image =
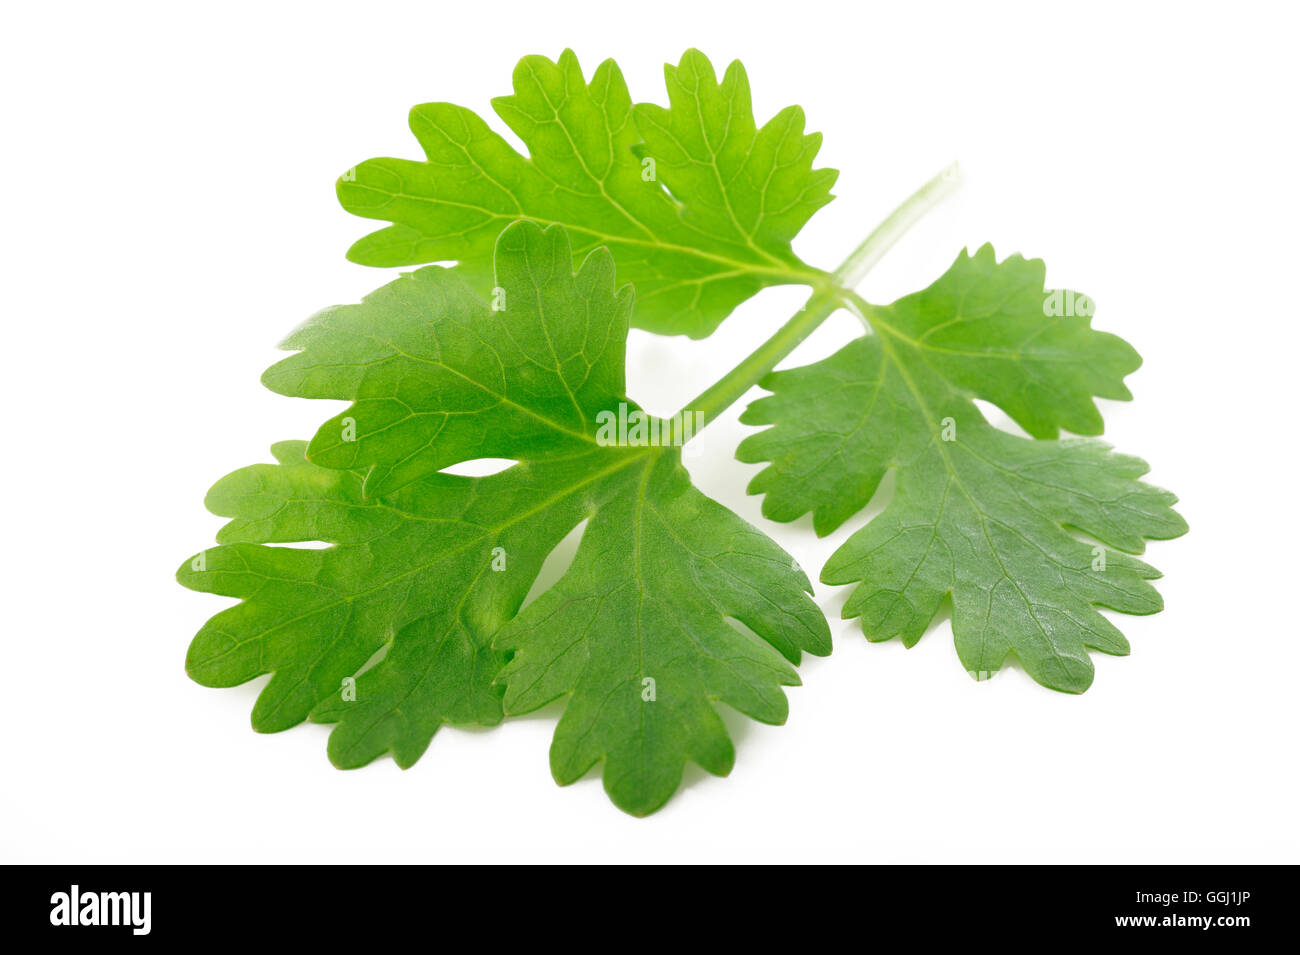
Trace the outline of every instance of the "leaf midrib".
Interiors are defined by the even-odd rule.
[[[513,213],[502,213],[472,203],[456,202],[443,198],[415,195],[354,182],[349,184],[350,188],[372,191],[384,196],[418,202],[456,207],[483,213],[495,221],[529,221],[542,226],[562,225],[571,233],[584,234],[594,237],[598,243],[629,245],[669,252],[726,265],[744,273],[775,276],[793,280],[800,284],[815,284],[825,278],[827,273],[806,266],[799,268],[764,266],[709,252],[700,248],[658,239],[650,240],[612,234],[590,226],[552,219],[533,214]],[[422,239],[442,239],[444,234],[432,235],[417,229]],[[702,233],[711,239],[726,242],[730,241],[711,233]]]

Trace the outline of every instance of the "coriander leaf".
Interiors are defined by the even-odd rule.
[[[686,758],[715,775],[727,775],[735,758],[732,744],[711,701],[718,700],[763,723],[784,723],[788,705],[780,686],[799,683],[788,661],[798,663],[801,649],[823,656],[831,650],[825,617],[803,592],[808,582],[781,550],[763,534],[696,490],[674,455],[652,458],[622,474],[621,485],[589,523],[572,567],[556,585],[502,629],[494,645],[517,653],[499,677],[506,685],[505,710],[512,714],[524,714],[570,693],[550,750],[552,773],[561,786],[573,782],[604,757],[604,785],[614,803],[636,816],[656,811],[677,788]],[[730,626],[727,618],[743,623],[749,633]]]
[[[613,289],[613,267],[606,252],[593,253],[575,276],[564,232],[516,227],[499,237],[494,282],[500,292],[489,305],[455,273],[433,266],[405,276],[369,295],[361,304],[330,308],[309,320],[282,343],[284,348],[300,350],[264,372],[263,384],[282,395],[352,400],[354,404],[320,427],[308,450],[308,458],[322,467],[362,470],[366,497],[380,496],[456,463],[483,457],[518,459],[580,454],[596,447],[596,412],[616,407],[623,395],[625,343],[633,289]]]
[[[350,768],[390,751],[403,767],[417,760],[442,722],[491,724],[502,719],[502,696],[513,713],[571,693],[553,751],[557,780],[567,783],[604,756],[608,791],[619,806],[638,815],[657,809],[675,789],[686,759],[718,774],[731,768],[731,744],[712,703],[720,700],[761,721],[781,722],[801,651],[829,653],[829,628],[788,556],[764,535],[693,488],[674,446],[601,442],[601,414],[628,405],[622,373],[632,291],[617,288],[610,254],[593,252],[575,275],[565,230],[518,222],[499,236],[494,281],[505,293],[503,309],[478,299],[457,272],[431,266],[396,280],[357,305],[325,310],[288,338],[285,347],[301,349],[266,372],[266,384],[286,394],[349,399],[354,403],[311,442],[276,445],[277,464],[249,467],[218,482],[207,500],[213,511],[233,518],[214,547],[180,569],[184,585],[243,599],[208,622],[192,643],[186,667],[204,685],[228,686],[273,673],[254,710],[255,728],[277,731],[305,719],[337,723],[328,745],[332,761]],[[516,615],[548,552],[582,521],[589,521],[571,569],[493,642],[493,636]],[[508,456],[520,463],[482,479],[441,473],[446,466],[487,456]],[[296,541],[324,541],[324,550],[267,546]],[[520,664],[500,672],[511,653]],[[656,418],[651,433],[668,433]]]
[[[566,225],[579,260],[599,245],[613,252],[620,282],[636,283],[635,325],[659,333],[706,337],[740,303],[768,285],[819,283],[825,274],[801,262],[789,243],[816,210],[830,201],[834,170],[812,169],[821,134],[804,134],[804,111],[792,105],[758,128],[753,116],[748,79],[740,62],[731,63],[720,84],[706,56],[688,50],[677,67],[665,66],[670,106],[634,105],[617,64],[606,59],[587,82],[571,49],[555,62],[539,56],[524,57],[514,71],[514,94],[492,100],[497,114],[526,145],[530,155],[523,157],[471,110],[446,103],[424,104],[411,110],[410,127],[427,155],[424,162],[386,158],[368,160],[353,168],[338,183],[339,200],[350,213],[394,223],[358,241],[348,253],[353,262],[383,267],[455,260],[478,292],[490,288],[491,251],[501,228],[518,219]]]
[[[971,256],[964,253],[933,286],[886,306],[858,305],[874,332],[817,364],[772,374],[762,384],[774,393],[751,404],[741,421],[773,427],[744,439],[736,455],[744,462],[771,462],[751,483],[750,492],[765,494],[763,514],[785,522],[811,511],[818,534],[828,534],[867,504],[888,471],[897,472],[894,496],[883,512],[851,536],[828,561],[821,577],[827,584],[857,584],[842,613],[858,618],[871,641],[900,637],[909,647],[918,641],[946,598],[952,598],[955,645],[964,667],[978,678],[993,673],[1012,652],[1038,682],[1055,689],[1081,693],[1094,676],[1088,649],[1123,655],[1129,644],[1096,608],[1143,614],[1161,609],[1160,598],[1148,582],[1159,573],[1130,555],[1143,552],[1145,540],[1177,537],[1187,529],[1169,493],[1138,482],[1147,465],[1090,440],[1029,440],[989,426],[970,398],[993,401],[1035,436],[1056,435],[1061,427],[1089,434],[1102,429],[1092,396],[1129,397],[1121,379],[1140,362],[1127,343],[1090,328],[1090,303],[1078,314],[1054,314],[1053,302],[1087,302],[1074,294],[1044,291],[1042,263],[1014,256],[998,264],[990,245]],[[1071,532],[1082,532],[1101,544],[1096,546]]]
[[[360,766],[389,749],[404,768],[418,760],[441,722],[493,725],[502,719],[500,692],[492,683],[505,658],[487,646],[492,633],[519,608],[546,555],[585,515],[579,487],[556,495],[555,465],[515,468],[480,480],[438,473],[382,498],[364,498],[359,474],[316,466],[304,459],[305,443],[286,441],[272,448],[278,464],[257,464],[222,478],[205,499],[212,512],[233,518],[217,536],[221,544],[181,568],[180,582],[191,588],[241,598],[243,602],[216,615],[192,641],[186,671],[204,686],[233,686],[270,672],[274,675],[253,708],[253,726],[261,732],[283,731],[310,716],[321,722],[343,721],[330,738],[329,756],[340,767]],[[373,655],[387,648],[385,660],[359,677],[352,693],[342,681],[355,677]],[[322,550],[261,545],[319,540],[334,545]],[[492,571],[493,557],[505,554],[508,573]]]

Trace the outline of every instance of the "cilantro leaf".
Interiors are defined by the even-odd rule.
[[[390,749],[401,766],[415,763],[442,722],[491,725],[501,721],[500,692],[491,685],[505,658],[488,647],[490,635],[520,606],[547,553],[584,515],[579,494],[555,495],[534,469],[514,469],[480,479],[441,474],[410,484],[386,498],[365,498],[358,473],[322,468],[306,461],[303,442],[284,442],[272,448],[278,463],[253,465],[221,479],[205,500],[212,512],[233,518],[217,536],[221,543],[181,569],[180,581],[190,588],[242,598],[244,602],[216,615],[192,641],[186,671],[204,686],[233,686],[270,672],[274,675],[253,708],[253,726],[261,732],[284,730],[308,718],[343,723],[330,739],[330,758],[341,767],[359,766]],[[343,683],[387,646],[387,657],[359,678],[353,695]],[[261,545],[320,540],[333,546],[323,549],[296,549]],[[491,572],[494,553],[508,555],[507,572]]]
[[[751,482],[750,492],[765,494],[763,513],[786,522],[811,511],[818,534],[830,533],[868,503],[887,471],[896,471],[895,495],[881,514],[851,536],[827,562],[821,578],[829,584],[857,584],[843,610],[845,618],[859,617],[868,639],[917,642],[948,596],[952,599],[955,644],[964,668],[979,678],[995,672],[1013,652],[1037,682],[1059,690],[1081,693],[1093,680],[1088,649],[1125,654],[1129,644],[1097,607],[1144,615],[1161,609],[1161,599],[1148,582],[1159,573],[1131,555],[1143,552],[1145,540],[1177,537],[1187,526],[1171,508],[1175,496],[1137,481],[1147,465],[1088,440],[1029,440],[989,425],[970,399],[975,396],[997,404],[1032,435],[1051,438],[1062,428],[1089,435],[1102,429],[1092,397],[1128,398],[1122,379],[1140,364],[1136,354],[1122,339],[1090,329],[1091,303],[1074,293],[1045,291],[1043,263],[1014,256],[998,264],[987,244],[973,256],[964,253],[933,286],[884,307],[855,302],[874,332],[819,363],[770,375],[762,385],[774,393],[751,404],[741,421],[774,426],[744,439],[736,454],[742,462],[770,462]],[[1083,541],[1070,532],[1082,532],[1100,544]]]
[[[411,110],[410,125],[426,154],[425,162],[386,158],[368,160],[351,169],[338,183],[339,200],[350,213],[394,223],[359,240],[348,253],[353,262],[383,267],[455,260],[480,293],[490,286],[491,251],[501,228],[518,219],[568,227],[578,260],[600,245],[614,253],[620,282],[635,283],[637,295],[633,324],[655,332],[705,337],[741,302],[770,284],[818,284],[825,274],[801,262],[789,243],[816,210],[830,201],[835,171],[812,168],[821,135],[804,133],[804,111],[792,105],[758,128],[753,117],[748,79],[739,61],[730,64],[720,84],[707,57],[690,49],[677,66],[664,67],[670,106],[634,105],[617,64],[606,59],[587,82],[571,49],[554,62],[539,56],[524,57],[513,74],[514,95],[492,100],[497,114],[529,148],[524,158],[472,111],[449,103],[424,104]]]
[[[797,664],[802,649],[823,656],[831,651],[826,618],[802,591],[810,588],[802,572],[792,572],[792,561],[767,537],[694,488],[674,456],[652,459],[624,473],[621,485],[588,525],[573,565],[558,584],[503,627],[494,645],[517,653],[500,675],[506,685],[505,710],[512,714],[528,713],[563,695],[571,694],[551,747],[551,771],[561,785],[575,781],[604,757],[604,785],[612,800],[628,812],[642,816],[660,807],[678,786],[683,761],[689,758],[714,775],[727,775],[734,760],[732,745],[711,700],[719,700],[763,723],[781,724],[788,712],[781,686],[799,683],[787,660]],[[727,618],[736,620],[763,640],[728,625]]]
[[[731,766],[731,744],[712,703],[718,700],[764,722],[781,723],[800,652],[829,653],[829,628],[788,556],[763,534],[692,487],[673,445],[607,445],[598,439],[600,414],[626,404],[622,366],[633,295],[615,287],[614,263],[604,250],[590,254],[575,275],[565,230],[518,222],[497,240],[495,283],[506,292],[502,310],[478,298],[457,272],[432,266],[401,277],[357,305],[325,310],[288,338],[284,346],[300,350],[266,372],[265,383],[284,394],[349,399],[354,403],[310,442],[276,445],[277,464],[248,467],[219,481],[208,497],[209,508],[231,518],[213,548],[181,567],[179,579],[190,588],[242,598],[210,620],[192,642],[186,668],[202,684],[224,687],[273,673],[253,712],[254,728],[277,731],[307,719],[338,724],[330,736],[329,756],[340,767],[358,766],[388,751],[402,767],[417,761],[441,723],[493,724],[502,718],[502,698],[512,713],[570,694],[552,752],[558,781],[567,784],[604,757],[606,786],[616,805],[639,815],[658,809],[675,789],[687,759],[721,775]],[[555,586],[515,617],[549,550],[582,521],[589,521],[573,564]],[[488,456],[509,456],[520,463],[486,478],[441,473],[449,465]],[[268,546],[299,541],[326,541],[325,550]]]
[[[965,251],[934,285],[883,307],[851,291],[891,244],[955,182],[955,164],[929,180],[875,228],[832,272],[802,262],[792,239],[830,195],[836,172],[812,167],[821,143],[794,106],[757,125],[744,68],[734,61],[720,80],[697,50],[665,68],[668,107],[633,102],[616,64],[605,60],[587,81],[572,50],[558,58],[524,57],[494,111],[525,144],[521,154],[471,110],[441,102],[414,107],[410,122],[426,159],[372,159],[348,171],[336,186],[347,211],[390,224],[353,245],[351,259],[378,267],[453,262],[405,275],[355,304],[324,310],[291,334],[263,383],[281,394],[349,402],[308,441],[274,445],[275,463],[249,466],[218,481],[206,504],[231,521],[177,575],[185,586],[239,599],[204,625],[189,647],[187,670],[201,684],[226,687],[270,675],[252,711],[255,729],[275,732],[308,719],[332,725],[328,755],[338,767],[358,767],[388,752],[404,768],[419,760],[441,725],[490,725],[564,699],[550,754],[553,777],[567,785],[599,763],[612,802],[636,816],[656,811],[678,787],[686,761],[726,775],[735,755],[716,702],[768,723],[782,723],[802,652],[829,653],[829,631],[803,574],[774,542],[693,486],[676,446],[761,382],[772,394],[751,404],[741,421],[770,427],[744,440],[736,456],[768,465],[750,483],[768,517],[787,522],[807,513],[824,536],[861,511],[892,472],[894,498],[835,552],[822,571],[826,583],[855,585],[843,611],[873,640],[917,641],[950,599],[957,653],[969,672],[982,679],[1014,654],[1040,684],[1081,693],[1094,677],[1089,650],[1126,654],[1129,644],[1099,611],[1156,612],[1155,570],[1137,558],[1147,542],[1184,533],[1173,495],[1140,482],[1147,465],[1080,436],[1103,432],[1094,398],[1129,399],[1123,380],[1141,361],[1124,341],[1090,328],[1091,302],[1071,292],[1045,289],[1043,263]],[[643,414],[626,396],[624,361],[629,327],[704,338],[749,296],[778,283],[813,287],[805,307],[667,422]],[[822,363],[769,373],[841,305],[855,310],[870,332]],[[547,554],[581,528],[573,564],[548,588],[536,583]],[[464,477],[447,469],[481,458],[512,458],[513,465],[487,477]],[[976,399],[1001,407],[1030,437],[1001,432],[982,417]]]

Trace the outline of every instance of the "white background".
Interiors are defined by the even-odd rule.
[[[864,861],[1213,862],[1297,861],[1297,677],[1300,649],[1294,613],[1297,319],[1296,24],[1283,5],[950,5],[482,2],[391,4],[338,4],[10,5],[3,24],[3,480],[3,784],[0,788],[0,860],[52,862],[437,861]],[[220,522],[200,505],[207,486],[284,438],[307,438],[336,406],[274,396],[257,383],[282,335],[321,306],[352,301],[392,276],[344,261],[347,245],[375,225],[346,215],[333,199],[334,177],[366,156],[419,156],[404,120],[411,104],[445,98],[486,112],[523,53],[556,54],[573,45],[587,71],[615,56],[637,99],[664,102],[661,66],[690,46],[748,65],[759,120],[797,102],[826,138],[820,164],[841,169],[836,201],[816,216],[795,246],[804,259],[830,269],[905,195],[954,157],[965,167],[964,190],[913,230],[861,287],[880,302],[929,284],[968,243],[1046,258],[1049,285],[1083,289],[1098,301],[1097,327],[1124,335],[1147,360],[1129,380],[1135,402],[1105,405],[1108,441],[1151,462],[1150,480],[1179,492],[1190,535],[1148,548],[1168,609],[1155,617],[1119,619],[1134,648],[1130,658],[1096,657],[1096,684],[1080,698],[1045,691],[1014,666],[984,684],[962,672],[943,621],[914,648],[867,644],[855,624],[838,620],[847,589],[818,586],[818,600],[834,620],[835,654],[805,663],[785,727],[762,727],[729,713],[739,757],[727,780],[694,771],[665,811],[638,821],[611,807],[595,774],[564,790],[551,781],[546,756],[555,710],[487,731],[442,730],[418,766],[403,773],[388,759],[350,773],[327,764],[324,726],[258,736],[247,720],[259,684],[217,691],[189,682],[182,667],[189,637],[228,600],[182,590],[172,578],[182,559],[210,544]],[[630,393],[655,412],[674,410],[780,325],[803,297],[785,288],[758,295],[702,344],[633,333]],[[756,469],[730,457],[743,433],[733,407],[687,463],[704,489],[767,531],[814,569],[857,522],[819,543],[808,524],[772,525],[742,491]],[[853,321],[837,315],[787,365],[830,353],[854,333]]]

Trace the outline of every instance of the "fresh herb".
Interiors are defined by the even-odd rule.
[[[693,487],[679,447],[759,383],[774,393],[751,404],[742,421],[771,427],[744,440],[737,456],[768,465],[751,484],[769,518],[787,522],[810,512],[819,535],[839,527],[865,507],[890,471],[897,477],[893,500],[835,553],[821,575],[827,583],[857,584],[845,608],[873,639],[918,640],[949,597],[959,657],[977,678],[1015,654],[1039,682],[1081,692],[1093,677],[1088,650],[1127,653],[1127,642],[1096,608],[1148,613],[1160,609],[1143,543],[1184,532],[1170,494],[1138,482],[1146,466],[1092,441],[1057,436],[1102,432],[1094,397],[1129,398],[1122,379],[1140,363],[1127,343],[1090,327],[1091,301],[1044,285],[1042,262],[966,253],[931,287],[885,307],[866,302],[852,289],[906,228],[948,189],[949,170],[926,184],[829,273],[796,258],[790,241],[829,195],[835,172],[812,168],[821,137],[807,134],[798,106],[757,127],[744,70],[733,62],[721,82],[696,50],[666,70],[670,107],[634,104],[612,60],[586,81],[568,50],[556,62],[527,56],[495,110],[529,149],[522,157],[470,110],[444,103],[416,107],[410,120],[427,160],[371,159],[344,174],[338,194],[349,211],[393,223],[352,247],[353,260],[379,266],[456,262],[408,273],[356,304],[322,311],[283,343],[293,352],[263,377],[280,394],[352,402],[310,441],[275,445],[276,464],[251,465],[222,479],[207,496],[209,509],[232,520],[178,575],[186,587],[242,598],[203,627],[190,646],[187,670],[201,684],[225,687],[272,674],[253,711],[254,728],[273,732],[309,719],[333,724],[328,753],[337,766],[357,767],[385,753],[411,766],[443,723],[487,725],[565,699],[551,751],[552,774],[565,785],[603,761],[605,786],[615,804],[639,816],[659,809],[677,787],[687,760],[726,775],[735,757],[715,701],[769,723],[782,723],[801,653],[828,654],[830,633],[805,576],[772,540]],[[742,301],[772,284],[811,286],[801,312],[674,417],[644,415],[625,394],[624,363],[628,326],[703,338]],[[861,317],[868,333],[824,362],[773,374],[773,367],[841,306]],[[559,580],[526,603],[547,555],[582,524],[578,553]],[[972,400],[993,402],[1029,433],[1026,438],[991,427]],[[516,463],[485,478],[447,473],[452,466],[498,456]],[[323,541],[324,549],[275,546]]]
[[[471,110],[444,102],[412,108],[409,122],[426,155],[426,162],[378,158],[358,164],[338,184],[339,201],[352,213],[395,223],[356,242],[348,257],[366,265],[395,266],[454,260],[480,289],[489,285],[492,247],[500,230],[516,219],[567,226],[578,258],[603,245],[614,254],[620,283],[632,282],[636,288],[635,326],[659,333],[707,337],[735,306],[769,285],[822,283],[826,274],[803,264],[789,244],[811,215],[830,200],[835,171],[811,169],[821,135],[804,135],[804,111],[791,105],[759,129],[753,118],[748,79],[739,61],[732,64],[720,85],[706,56],[688,50],[678,67],[665,67],[670,107],[633,103],[621,73],[612,59],[601,64],[587,84],[573,51],[565,51],[556,63],[538,55],[523,58],[514,72],[514,95],[492,100],[497,114],[529,148],[529,158],[520,155]]]
[[[772,463],[751,482],[750,491],[764,494],[763,514],[787,522],[811,511],[818,534],[829,534],[866,505],[889,470],[898,481],[889,505],[834,553],[821,574],[827,584],[858,584],[844,607],[844,617],[860,617],[867,638],[916,644],[946,598],[952,599],[952,628],[962,665],[979,680],[993,674],[1012,651],[1035,679],[1054,689],[1081,693],[1094,676],[1088,648],[1119,655],[1129,652],[1125,637],[1097,611],[1098,606],[1140,615],[1161,610],[1160,597],[1147,581],[1160,575],[1127,553],[1141,553],[1145,540],[1177,537],[1187,526],[1171,508],[1174,495],[1138,482],[1147,465],[1088,440],[1031,440],[990,426],[970,398],[994,402],[1035,438],[1055,438],[1062,427],[1079,434],[1099,434],[1103,424],[1091,397],[1129,398],[1121,379],[1141,362],[1122,339],[1090,329],[1088,300],[1068,290],[1045,291],[1043,263],[1013,256],[998,264],[990,245],[971,255],[964,253],[933,286],[886,306],[874,306],[849,293],[850,306],[873,330],[821,363],[770,375],[762,384],[775,394],[750,404],[741,421],[774,426],[743,441],[736,454],[743,461]],[[1070,315],[1044,316],[1044,301],[1069,303]],[[1085,532],[1098,543],[1081,540],[1069,530]]]
[[[269,369],[263,381],[280,394],[353,401],[310,442],[277,445],[278,465],[254,465],[221,480],[207,498],[212,511],[234,518],[196,567],[182,567],[182,584],[244,599],[209,622],[190,646],[187,670],[205,685],[228,686],[273,673],[253,712],[254,728],[273,732],[310,719],[339,724],[330,736],[329,755],[339,767],[357,767],[388,751],[403,767],[415,763],[441,723],[494,724],[506,713],[525,713],[568,695],[550,756],[557,781],[573,782],[603,758],[606,788],[617,806],[640,816],[656,809],[675,791],[687,758],[720,775],[729,772],[735,755],[713,700],[765,722],[783,723],[801,651],[829,654],[829,630],[806,577],[772,540],[693,487],[673,441],[681,424],[642,419],[644,429],[670,436],[669,444],[601,442],[602,414],[629,405],[624,388],[624,356],[633,291],[615,288],[611,255],[596,249],[573,275],[566,231],[517,222],[500,234],[494,279],[510,298],[503,310],[478,297],[455,272],[431,266],[399,279],[354,306],[328,310],[291,335],[283,346],[300,351]],[[520,613],[521,604],[549,552],[582,521],[588,521],[573,563],[556,584]],[[478,479],[437,472],[449,464],[506,454],[520,463]],[[295,541],[327,541],[326,550],[264,546]]]

